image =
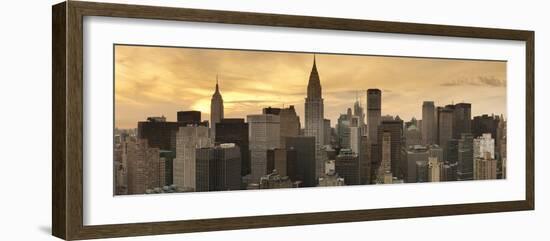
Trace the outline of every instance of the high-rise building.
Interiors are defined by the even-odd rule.
[[[454,139],[458,139],[460,138],[462,133],[471,133],[471,104],[469,103],[459,103],[454,105],[454,112],[453,133],[453,137]]]
[[[330,145],[331,143],[331,135],[332,131],[331,127],[331,123],[329,119],[324,119],[324,132],[323,130],[324,136],[324,145]]]
[[[424,160],[422,161],[418,161],[414,164],[416,164],[416,182],[429,182],[429,176],[428,161]]]
[[[458,143],[458,159],[457,176],[458,180],[472,180],[473,176],[473,161],[474,157],[473,136],[468,133],[461,134],[461,138]]]
[[[443,165],[442,167],[442,162],[436,157],[428,157],[428,181],[431,182],[439,182],[441,179],[442,171]]]
[[[164,174],[165,180],[164,182],[166,186],[172,185],[173,183],[173,163],[175,156],[175,151],[161,150],[159,151],[160,157],[160,161],[164,163]]]
[[[384,131],[381,129],[379,129],[378,132],[382,134],[377,138],[380,142],[381,150],[381,162],[378,168],[377,175],[377,183],[384,183],[384,176],[388,173],[392,173],[392,133],[389,131]]]
[[[472,121],[472,133],[474,137],[478,137],[483,135],[485,133],[490,133],[492,138],[495,138],[495,154],[501,153],[500,148],[502,146],[501,139],[498,134],[499,125],[501,121],[505,121],[503,118],[501,119],[502,116],[494,115],[487,115],[485,114],[480,116],[475,116]],[[497,157],[497,167],[502,167],[501,159]]]
[[[360,177],[360,168],[358,154],[354,153],[349,149],[341,149],[339,154],[336,158],[335,163],[335,170],[338,175],[344,179],[345,185],[359,185],[361,180]]]
[[[137,135],[137,139],[147,139],[149,147],[158,148],[162,150],[175,150],[175,136],[177,131],[180,126],[185,126],[185,123],[173,122],[168,122],[165,117],[148,117],[146,121],[142,121],[138,122]]]
[[[456,181],[457,179],[457,174],[458,162],[454,162],[456,163],[444,163],[443,165],[442,176],[442,180],[445,181]]]
[[[237,190],[241,189],[241,169],[240,148],[233,143],[225,143],[214,147],[196,148],[196,191],[214,191]]]
[[[474,169],[474,180],[480,180],[497,179],[497,161],[493,158],[492,158],[490,153],[488,152],[484,152],[482,157],[477,157],[475,158]]]
[[[437,107],[437,138],[438,136],[437,143],[438,145],[443,148],[444,157],[446,158],[447,152],[447,142],[453,138],[453,133],[454,111],[454,107],[450,106],[444,107]]]
[[[348,114],[340,114],[336,128],[338,136],[338,142],[340,147],[343,148],[350,148],[350,118]]]
[[[178,111],[177,114],[177,122],[189,123],[190,124],[199,125],[201,122],[201,112],[199,111]]]
[[[179,128],[176,137],[176,157],[173,164],[173,180],[175,185],[181,190],[196,190],[196,149],[199,148],[210,147],[213,143],[209,135],[209,128],[202,126],[185,126]]]
[[[224,117],[224,108],[223,99],[221,94],[219,90],[218,77],[217,75],[216,77],[216,82],[215,91],[213,95],[212,94],[210,109],[210,120],[211,130],[212,134],[211,135],[214,140],[216,136],[216,124],[220,122]]]
[[[383,149],[382,137],[385,133],[389,133],[391,140],[391,154],[389,162],[391,169],[389,170],[392,174],[392,175],[401,179],[403,178],[402,171],[400,167],[402,165],[401,158],[401,151],[403,139],[403,121],[397,118],[395,119],[382,120],[378,128],[378,136],[379,144]]]
[[[425,101],[423,102],[422,111],[422,137],[423,143],[427,145],[432,144],[436,144],[437,142],[437,124],[435,119],[436,117],[434,102],[432,101]]]
[[[473,142],[474,152],[473,150],[474,156],[474,158],[484,158],[486,153],[490,153],[489,154],[490,159],[495,159],[495,141],[492,137],[490,133],[485,133],[480,136],[474,139]]]
[[[404,176],[404,181],[407,183],[412,183],[417,182],[417,162],[423,163],[427,163],[428,161],[429,156],[428,149],[426,146],[420,145],[416,145],[408,148],[406,152],[407,162],[406,168],[406,172]]]
[[[422,138],[422,134],[420,130],[416,125],[413,124],[406,128],[405,135],[405,147],[407,147],[415,145],[421,145],[423,142]]]
[[[262,114],[269,114],[276,115],[280,115],[280,114],[282,110],[283,109],[279,108],[268,106],[270,107],[263,108],[262,110]]]
[[[350,137],[349,135],[350,140],[349,142],[351,151],[359,155],[360,147],[361,131],[359,127],[355,126],[351,126],[353,127],[349,127],[350,131]]]
[[[251,177],[253,182],[258,182],[261,177],[267,174],[267,150],[277,148],[279,148],[280,142],[280,118],[278,115],[268,114],[260,114],[256,115],[248,115],[247,120],[249,127],[249,143],[251,163]]]
[[[324,134],[324,107],[322,95],[322,90],[319,76],[316,65],[316,60],[314,55],[313,64],[307,88],[307,95],[305,99],[305,125],[304,136],[311,136],[315,138],[315,146],[316,154],[315,152],[316,165],[315,180],[323,174],[323,167],[325,160],[323,158],[322,147],[325,141]]]
[[[457,139],[451,139],[447,141],[447,155],[443,157],[443,161],[446,163],[457,163],[458,161],[458,148],[459,140]]]
[[[300,135],[300,129],[301,129],[299,116],[297,116],[294,106],[290,105],[288,108],[284,108],[280,109],[279,113],[280,119],[280,147],[285,147],[286,145],[285,141],[287,137],[292,137]]]
[[[249,127],[248,123],[245,123],[245,120],[240,118],[223,118],[216,126],[216,133],[215,142],[219,144],[222,143],[234,143],[240,148],[241,156],[241,176],[244,176],[250,173],[251,166],[250,162],[249,141]]]
[[[364,110],[360,103],[360,99],[358,96],[357,99],[354,104],[354,108],[353,115],[357,117],[358,119],[358,126],[361,131],[361,136],[366,135],[367,135],[365,127],[365,115]]]
[[[291,180],[295,181],[302,181],[302,186],[307,187],[316,187],[316,178],[315,147],[315,137],[298,136],[296,137],[287,137],[286,144],[286,151],[295,151],[296,155],[295,170],[295,175],[296,177]]]
[[[497,130],[496,143],[494,144],[498,143],[498,147],[499,148],[495,147],[496,153],[495,153],[497,161],[497,178],[502,179],[506,178],[506,170],[505,170],[507,155],[506,153],[507,149],[507,132],[506,121],[503,116],[504,115],[501,115],[499,123]]]
[[[282,176],[289,176],[293,182],[296,177],[296,167],[295,167],[297,159],[296,158],[296,150],[290,150],[277,148],[275,149],[271,149],[267,151],[267,173],[271,173],[273,170],[277,170],[278,173]]]
[[[164,185],[164,173],[161,174],[162,171],[161,166],[165,164],[160,162],[159,148],[150,148],[146,139],[139,139],[135,140],[129,140],[122,143],[122,162],[127,164],[127,194],[142,194],[146,193],[146,190],[160,187]]]
[[[365,135],[360,137],[361,142],[360,140],[359,154],[360,176],[360,183],[363,184],[370,184],[371,176],[371,164],[372,166],[370,155],[371,154],[370,149],[368,141],[368,137]]]
[[[378,127],[381,121],[381,94],[382,96],[381,90],[377,89],[367,89],[367,127],[368,129],[367,134],[369,138],[370,143],[378,143]]]

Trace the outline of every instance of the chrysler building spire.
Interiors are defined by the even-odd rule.
[[[305,99],[305,130],[304,132],[305,136],[310,136],[315,137],[316,155],[315,159],[316,165],[316,178],[322,175],[324,164],[324,159],[322,148],[324,144],[324,108],[322,96],[322,90],[319,75],[316,64],[316,57],[314,54],[313,59],[313,64],[309,78],[307,89],[307,95]]]

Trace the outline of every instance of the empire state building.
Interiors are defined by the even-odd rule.
[[[314,54],[313,65],[309,79],[307,90],[307,96],[305,99],[305,136],[311,136],[315,137],[315,142],[316,152],[315,156],[316,168],[316,178],[323,174],[323,168],[325,159],[322,150],[324,138],[324,107],[322,95],[322,90],[319,76],[316,65],[316,60]]]
[[[211,102],[210,122],[211,128],[211,138],[215,139],[215,136],[216,124],[221,122],[221,121],[224,117],[224,110],[223,99],[220,93],[218,83],[218,78],[216,75],[216,85],[214,94],[212,95]]]

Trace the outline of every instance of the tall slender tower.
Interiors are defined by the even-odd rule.
[[[215,140],[215,134],[216,124],[221,122],[221,121],[224,117],[224,112],[223,99],[219,91],[218,78],[218,76],[216,76],[216,85],[214,94],[212,95],[211,102],[210,120],[211,134],[211,138]]]
[[[435,110],[435,106],[433,101],[424,101],[422,107],[422,139],[424,144],[426,145],[435,144],[436,142],[436,125],[437,127],[435,120],[436,115]]]
[[[381,117],[381,90],[377,89],[367,89],[367,124],[368,132],[367,134],[369,138],[370,143],[378,143],[378,126],[380,125]]]
[[[320,80],[316,65],[316,59],[314,54],[313,64],[309,79],[307,90],[307,96],[305,99],[305,136],[311,136],[315,137],[315,145],[316,153],[315,157],[316,171],[316,179],[323,174],[324,156],[322,150],[324,139],[324,108]]]

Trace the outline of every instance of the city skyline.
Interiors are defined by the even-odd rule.
[[[156,47],[116,45],[115,53],[115,128],[136,128],[136,123],[150,116],[164,116],[171,121],[176,119],[175,112],[183,110],[201,110],[203,120],[210,120],[210,101],[219,76],[219,89],[223,96],[225,118],[245,118],[249,114],[260,114],[264,107],[287,107],[294,104],[303,128],[304,124],[304,101],[314,53],[300,53]],[[463,102],[472,103],[472,116],[493,113],[506,116],[506,62],[498,61],[463,60],[324,54],[317,53],[316,57],[325,105],[325,118],[330,119],[332,128],[340,115],[353,106],[358,96],[362,107],[366,107],[365,93],[367,89],[378,88],[382,90],[382,115],[399,115],[403,120],[422,119],[422,101],[433,100],[437,106]]]

